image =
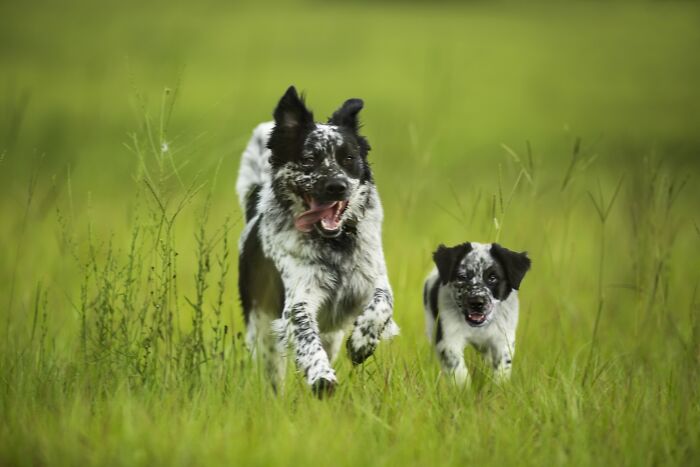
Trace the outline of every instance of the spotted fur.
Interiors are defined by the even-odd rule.
[[[292,86],[280,101],[275,111],[275,121],[258,125],[242,157],[237,186],[239,201],[247,213],[247,222],[239,243],[239,290],[247,327],[247,342],[254,354],[260,356],[275,388],[279,387],[287,353],[291,348],[297,368],[318,395],[331,393],[337,381],[332,364],[340,349],[345,330],[353,326],[345,348],[354,364],[363,363],[374,351],[379,341],[398,335],[398,328],[392,318],[393,300],[383,255],[381,238],[382,208],[367,160],[369,144],[358,132],[357,114],[362,107],[362,101],[350,98],[325,124],[317,123]],[[308,200],[335,201],[323,188],[336,179],[344,188],[342,198],[348,203],[340,216],[340,229],[329,233],[317,225],[308,233],[295,228],[294,218],[309,208]]]
[[[490,360],[495,372],[495,380],[501,381],[509,378],[515,349],[515,341],[519,310],[518,291],[521,281],[532,263],[525,253],[516,253],[497,244],[464,243],[450,248],[440,245],[433,255],[436,266],[427,278],[424,287],[424,304],[428,337],[433,344],[444,373],[461,385],[469,384],[469,373],[464,360],[464,349],[469,343]]]

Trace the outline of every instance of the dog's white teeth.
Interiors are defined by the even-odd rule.
[[[347,200],[344,202],[340,202],[338,205],[335,216],[336,221],[339,221],[343,214],[348,204]]]
[[[337,230],[338,226],[338,222],[332,219],[328,219],[325,218],[321,219],[321,224],[324,229],[330,231]]]

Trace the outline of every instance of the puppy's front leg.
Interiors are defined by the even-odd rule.
[[[506,341],[492,347],[490,351],[492,363],[494,371],[494,379],[498,384],[509,380],[511,375],[512,363],[514,353],[515,339],[507,339]]]
[[[316,318],[317,306],[314,302],[290,296],[286,302],[282,318],[276,326],[282,335],[284,340],[290,340],[295,353],[295,360],[297,367],[304,375],[307,382],[316,395],[321,396],[332,393],[337,383],[336,377],[327,355],[323,348],[318,325]]]
[[[381,337],[388,339],[400,333],[398,327],[392,319],[393,303],[393,295],[386,279],[381,286],[375,288],[372,298],[361,315],[356,318],[351,334],[346,345],[349,357],[355,365],[363,363],[375,350]]]
[[[455,342],[451,342],[447,340],[441,340],[436,343],[435,348],[444,374],[460,386],[468,386],[470,383],[470,377],[464,359],[464,346]]]

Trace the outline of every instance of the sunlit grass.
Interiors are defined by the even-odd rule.
[[[250,6],[220,7],[205,26],[181,4],[158,12],[160,20],[143,23],[127,9],[115,10],[106,30],[89,21],[73,31],[59,21],[55,41],[45,50],[12,24],[1,30],[23,45],[24,55],[3,53],[1,77],[9,82],[0,134],[0,461],[1,465],[323,464],[344,465],[693,465],[700,459],[700,338],[698,174],[696,124],[698,61],[688,53],[697,34],[690,26],[695,7],[678,5],[635,6],[579,5],[575,9],[441,5],[441,7],[369,5],[279,6],[279,16]],[[254,125],[269,116],[275,99],[291,81],[306,90],[319,120],[350,94],[365,98],[364,129],[374,147],[370,155],[385,210],[384,243],[401,335],[356,369],[342,355],[336,366],[341,384],[333,398],[318,402],[289,364],[284,393],[275,396],[243,346],[243,326],[236,288],[237,239],[243,224],[233,189],[238,156]],[[460,390],[443,379],[424,333],[421,287],[437,243],[496,240],[513,249],[527,250],[534,264],[521,289],[521,314],[512,382],[501,387],[492,383],[490,370],[472,350],[466,351],[473,387]],[[87,42],[71,60],[72,38],[94,37],[133,41],[127,73],[106,76],[95,53],[116,54]],[[363,26],[363,36],[338,39],[331,51],[312,34],[297,34],[316,25],[321,36],[354,22]],[[196,29],[198,34],[171,47],[139,40],[158,31],[171,38],[168,23]],[[72,61],[94,61],[97,79],[69,81]],[[218,68],[224,44],[235,44],[230,63]],[[52,9],[46,9],[28,27],[51,24]],[[4,18],[26,18],[31,10],[15,5]],[[183,72],[176,53],[175,48],[192,60]],[[88,7],[72,11],[78,18],[91,12]],[[660,31],[652,41],[642,27]]]

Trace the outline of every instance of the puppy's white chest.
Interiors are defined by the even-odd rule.
[[[470,344],[480,348],[487,347],[501,341],[506,339],[508,335],[512,334],[511,327],[514,331],[515,325],[511,326],[507,320],[495,319],[483,327],[477,328],[469,326],[466,322],[462,325],[463,331],[463,338],[466,344]]]

